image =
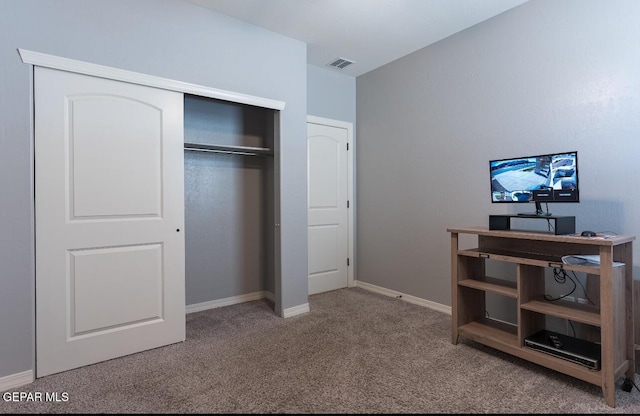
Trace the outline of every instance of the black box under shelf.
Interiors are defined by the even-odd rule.
[[[511,218],[533,219],[554,220],[554,231],[555,235],[575,234],[575,216],[543,216],[533,215],[511,214],[506,214],[502,215],[489,215],[489,230],[511,230]]]
[[[600,370],[601,348],[600,344],[546,330],[542,330],[531,336],[525,339],[525,347],[532,349],[563,359],[579,364],[593,370]],[[562,345],[557,348],[551,341],[549,336],[555,336],[561,341]]]

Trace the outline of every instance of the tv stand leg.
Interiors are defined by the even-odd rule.
[[[613,384],[609,384],[606,380],[602,387],[603,395],[604,398],[607,405],[611,407],[615,407],[615,383]]]

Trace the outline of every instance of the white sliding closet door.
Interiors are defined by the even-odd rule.
[[[183,132],[183,94],[165,90],[45,68],[35,67],[36,289],[37,377],[185,340]]]

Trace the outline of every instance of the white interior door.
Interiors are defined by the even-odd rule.
[[[183,143],[183,94],[175,92],[45,68],[35,67],[36,282],[37,377],[185,340]]]
[[[347,153],[348,129],[307,122],[308,136],[308,232],[309,294],[313,294],[346,287],[348,283],[348,178],[347,174],[348,170]]]

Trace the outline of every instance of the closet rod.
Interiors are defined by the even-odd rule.
[[[184,143],[184,150],[205,152],[220,153],[255,156],[273,156],[273,150],[268,148],[241,146],[208,145],[192,143]]]

